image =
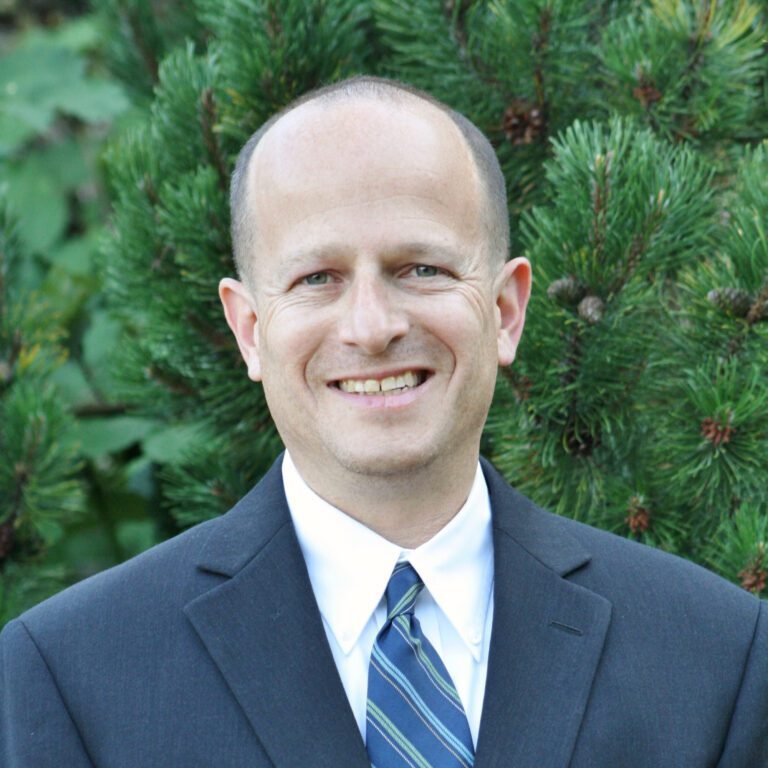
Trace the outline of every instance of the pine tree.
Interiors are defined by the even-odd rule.
[[[51,374],[64,358],[61,344],[62,326],[42,299],[23,291],[19,277],[22,255],[15,223],[3,198],[0,202],[0,626],[24,609],[61,588],[66,576],[62,569],[46,561],[47,550],[61,538],[64,526],[83,510],[84,503],[81,485],[74,476],[78,468],[77,449],[72,432],[72,422],[50,380]]]
[[[115,201],[114,235],[104,250],[112,302],[127,327],[118,362],[125,396],[143,413],[196,427],[186,462],[164,473],[164,498],[182,527],[222,512],[258,478],[280,448],[260,390],[246,379],[214,294],[216,280],[231,271],[226,185],[235,155],[247,136],[277,109],[308,89],[361,71],[397,77],[422,87],[466,114],[492,139],[508,181],[513,250],[530,256],[536,277],[526,333],[514,367],[502,373],[482,449],[519,488],[550,509],[704,562],[751,591],[765,594],[768,460],[767,289],[768,151],[758,144],[768,135],[766,5],[740,0],[583,1],[579,0],[322,1],[199,0],[195,7],[198,42],[175,48],[161,64],[149,118],[142,128],[113,148],[109,162]]]

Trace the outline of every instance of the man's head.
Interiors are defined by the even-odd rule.
[[[329,96],[306,100],[283,114],[259,138],[233,184],[243,283],[225,278],[220,287],[222,302],[252,379],[262,381],[273,418],[301,473],[316,487],[329,478],[369,476],[394,477],[440,465],[443,475],[476,462],[481,431],[492,397],[498,364],[511,363],[522,328],[531,274],[524,258],[505,263],[505,253],[490,244],[488,179],[480,172],[476,155],[456,119],[429,100],[383,87],[349,95],[338,89]]]
[[[304,104],[311,102],[329,104],[357,97],[366,97],[396,104],[417,100],[432,106],[444,113],[454,124],[462,135],[473,160],[483,191],[483,215],[490,260],[507,259],[509,249],[509,228],[505,180],[492,146],[483,133],[463,115],[435,99],[429,94],[404,83],[371,76],[358,76],[304,94],[267,120],[249,139],[239,153],[231,181],[230,194],[232,244],[236,266],[241,280],[251,282],[259,248],[258,230],[249,209],[249,171],[253,155],[264,136],[281,118]]]

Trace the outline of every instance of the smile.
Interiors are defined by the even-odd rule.
[[[397,375],[389,376],[378,379],[373,378],[363,379],[343,379],[335,382],[335,386],[343,391],[348,393],[370,395],[388,395],[397,394],[420,385],[426,380],[428,373],[423,370],[409,370]]]

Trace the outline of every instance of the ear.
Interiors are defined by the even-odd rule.
[[[531,267],[527,259],[520,257],[505,263],[497,278],[496,291],[498,361],[501,366],[509,365],[514,361],[517,348],[524,326],[526,309],[531,292]]]
[[[219,296],[222,303],[226,320],[236,339],[241,354],[247,366],[249,378],[254,381],[261,381],[261,376],[256,305],[251,293],[244,284],[231,278],[223,278],[219,284]]]

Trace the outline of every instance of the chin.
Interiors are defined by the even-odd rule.
[[[383,452],[374,452],[366,451],[354,452],[344,451],[341,455],[337,454],[336,459],[348,472],[358,475],[373,478],[406,477],[410,474],[425,469],[433,463],[436,457],[434,450],[426,446],[421,449],[412,447],[408,450],[399,450]]]

